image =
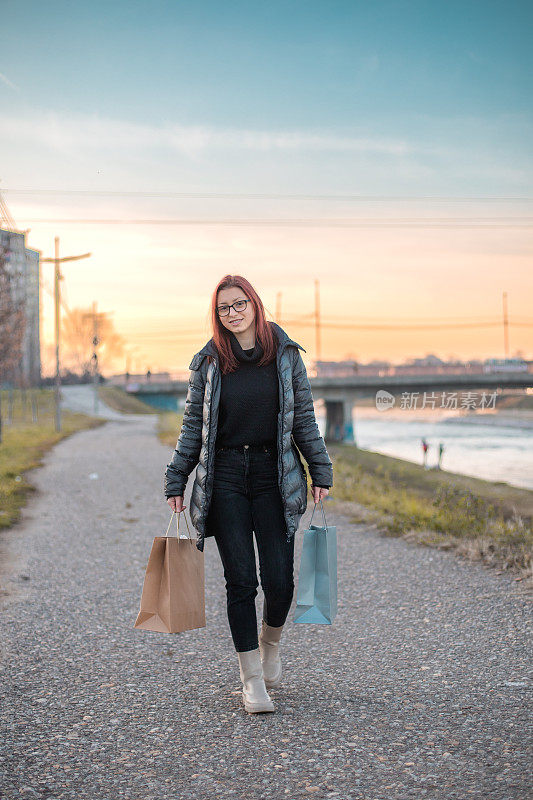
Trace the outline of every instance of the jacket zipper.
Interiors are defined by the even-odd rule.
[[[206,490],[209,486],[209,470],[211,454],[210,451],[213,404],[214,378],[216,374],[217,366],[217,360],[213,357],[213,367],[211,385],[211,395],[209,401],[209,417],[207,433],[207,454],[206,477]],[[210,495],[205,505],[210,505],[212,492],[210,490]],[[207,518],[207,514],[204,523],[204,537],[205,535],[205,526]]]
[[[287,525],[287,510],[286,503],[283,491],[283,480],[284,476],[283,461],[283,429],[284,419],[285,397],[285,392],[283,384],[283,377],[280,373],[281,359],[284,351],[284,347],[279,355],[278,370],[278,380],[281,384],[281,390],[282,401],[280,415],[281,413],[281,423],[278,437],[279,441],[278,448],[279,446],[279,453],[281,457],[280,482],[280,493],[284,510],[284,518]],[[290,543],[291,537],[287,530],[286,541]]]

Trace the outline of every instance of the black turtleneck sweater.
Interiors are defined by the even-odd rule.
[[[226,446],[234,447],[246,444],[266,444],[277,445],[277,415],[279,411],[279,388],[276,363],[275,359],[267,365],[257,366],[263,354],[262,346],[257,337],[253,348],[244,351],[234,333],[229,332],[232,350],[239,363],[239,368],[235,371],[221,376],[221,388],[216,443],[216,447]]]
[[[221,377],[221,387],[216,442],[215,447],[235,447],[247,444],[269,444],[277,448],[277,417],[279,410],[279,388],[276,359],[265,365],[257,366],[263,354],[263,347],[257,338],[252,349],[243,349],[235,335],[230,332],[230,339],[232,351],[239,363],[238,369]]]

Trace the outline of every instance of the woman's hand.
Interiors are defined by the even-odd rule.
[[[167,502],[174,512],[180,513],[187,507],[183,505],[183,496],[178,496],[174,497],[168,497]]]
[[[329,489],[312,485],[311,486],[311,490],[315,504],[319,502],[326,497],[329,493]]]

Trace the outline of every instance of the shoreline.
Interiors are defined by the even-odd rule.
[[[514,573],[528,591],[533,590],[532,553],[533,491],[498,481],[492,481],[443,470],[425,469],[423,465],[346,444],[332,444],[327,447],[334,464],[334,483],[330,495],[332,503],[339,503],[353,523],[364,523],[374,527],[382,535],[400,537],[416,543],[441,549],[451,549],[471,560],[480,561],[489,566]]]
[[[529,410],[504,411],[496,413],[479,413],[451,415],[433,410],[405,412],[397,409],[382,413],[375,409],[365,408],[353,413],[354,434],[358,447],[422,466],[422,457],[419,445],[422,438],[426,438],[432,447],[429,469],[433,469],[436,461],[435,449],[437,441],[442,441],[446,447],[444,461],[446,465],[443,470],[494,483],[506,483],[510,486],[533,491],[533,484],[528,479],[533,473],[533,462],[527,445],[533,436],[533,412]],[[490,461],[498,457],[494,450],[495,446],[503,449],[502,461]],[[323,417],[318,417],[322,432],[325,422]],[[446,461],[453,449],[454,455],[450,463]]]

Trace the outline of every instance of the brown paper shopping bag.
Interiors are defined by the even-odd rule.
[[[179,514],[177,514],[177,536],[167,536],[175,512],[173,511],[166,536],[155,536],[146,570],[139,612],[133,628],[169,633],[174,633],[197,628],[205,627],[204,553],[197,549],[195,540],[189,536],[180,538],[179,531]],[[187,528],[190,532],[187,520]]]

